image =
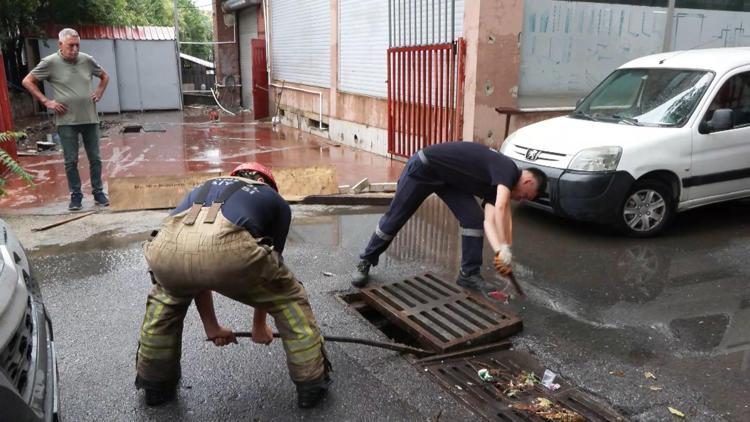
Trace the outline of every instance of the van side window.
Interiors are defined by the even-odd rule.
[[[715,110],[722,109],[732,109],[734,113],[734,128],[742,127],[750,125],[750,72],[745,72],[736,75],[727,80],[719,90],[709,107],[704,120],[709,121],[712,117]]]

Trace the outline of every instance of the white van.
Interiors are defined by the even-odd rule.
[[[645,237],[661,233],[676,213],[698,206],[750,196],[750,48],[738,47],[670,52],[648,56],[630,61],[616,70],[579,103],[571,115],[546,120],[520,129],[508,137],[500,150],[522,167],[537,167],[549,176],[548,193],[530,204],[573,219],[611,224],[631,235]]]

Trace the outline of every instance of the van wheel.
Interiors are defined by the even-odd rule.
[[[660,234],[670,223],[674,215],[674,202],[671,188],[661,181],[648,179],[634,183],[620,208],[620,220],[618,224],[619,229],[626,234],[635,237],[651,237]]]

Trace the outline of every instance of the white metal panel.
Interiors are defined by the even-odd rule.
[[[242,103],[243,107],[253,109],[252,92],[252,53],[251,40],[258,37],[257,12],[257,8],[246,8],[239,12],[239,36],[240,68]]]
[[[176,56],[176,45],[174,40],[167,41],[139,41],[136,46],[138,75],[141,91],[141,99],[144,110],[180,109],[181,105],[180,97],[181,93],[179,83],[178,66]]]
[[[348,92],[379,97],[387,97],[387,52],[389,41],[389,13],[387,0],[339,0],[339,89]],[[395,37],[401,36],[401,41],[394,40],[395,44],[403,45],[412,44],[432,44],[450,38],[450,17],[446,22],[446,15],[452,16],[452,7],[446,1],[410,0],[395,0],[391,13],[391,19],[405,23],[398,25],[401,30],[396,32]],[[455,0],[455,37],[462,36],[464,10],[464,0]],[[406,9],[408,5],[412,8],[411,13]]]
[[[666,21],[665,8],[636,6],[621,4],[605,4],[582,2],[564,2],[552,0],[526,0],[524,4],[524,24],[521,40],[521,65],[519,94],[522,105],[543,107],[547,106],[574,105],[576,100],[586,94],[614,69],[631,59],[661,51]]]
[[[97,112],[110,113],[116,113],[120,112],[120,108],[118,86],[118,77],[113,40],[87,40],[83,39],[81,42],[81,52],[85,53],[93,57],[102,68],[107,72],[110,77],[109,83],[103,97],[97,104]],[[44,40],[39,40],[40,57],[45,57],[58,51],[57,39],[47,39],[45,44]],[[54,98],[51,87],[45,82],[45,94],[50,98]],[[100,82],[99,78],[93,77],[91,84],[91,92],[93,92]]]
[[[271,54],[273,79],[299,83],[315,86],[330,87],[331,51],[331,13],[329,0],[271,0],[270,4],[271,14]]]
[[[119,79],[120,103],[121,110],[126,111],[138,111],[143,110],[143,105],[141,99],[141,90],[138,72],[138,67],[136,50],[138,41],[128,40],[115,40],[115,49]]]

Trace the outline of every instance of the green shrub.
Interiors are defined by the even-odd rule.
[[[18,176],[30,185],[33,185],[33,177],[25,171],[5,150],[0,149],[0,163],[4,164],[9,169],[11,173]],[[0,142],[13,142],[26,135],[22,132],[0,132]],[[3,187],[6,181],[4,177],[0,175],[0,196],[5,195],[5,191]]]

